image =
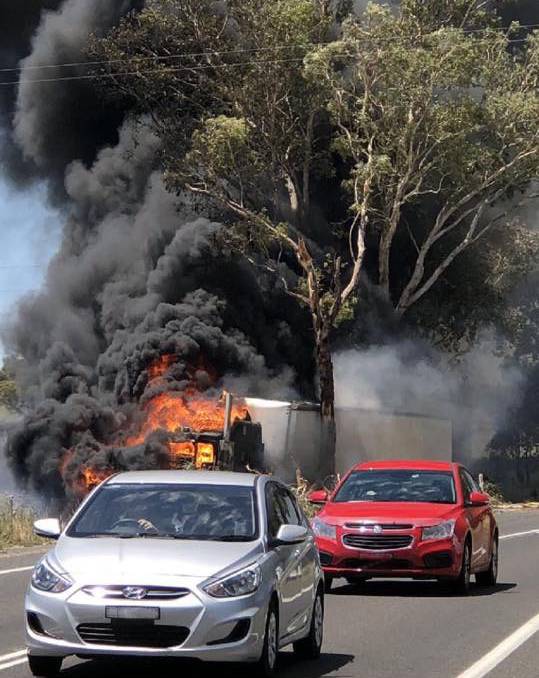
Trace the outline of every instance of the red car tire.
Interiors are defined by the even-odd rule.
[[[476,583],[480,586],[490,587],[496,585],[498,573],[498,538],[495,534],[491,548],[491,556],[488,569],[483,572],[476,573]]]
[[[463,551],[460,572],[457,578],[451,581],[451,586],[454,592],[461,595],[466,595],[470,592],[471,572],[471,556],[472,552],[470,539],[467,537]]]

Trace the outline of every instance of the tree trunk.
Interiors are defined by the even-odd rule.
[[[317,364],[319,375],[320,403],[320,416],[321,436],[320,457],[318,467],[318,481],[322,483],[335,474],[336,438],[335,407],[335,394],[333,364],[330,347],[328,332],[323,330],[316,333],[316,344]]]

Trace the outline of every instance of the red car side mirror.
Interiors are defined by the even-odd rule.
[[[488,494],[481,492],[475,491],[470,494],[469,499],[469,503],[473,506],[482,506],[490,504],[490,498]]]
[[[328,495],[327,491],[323,490],[316,490],[309,493],[308,498],[309,501],[314,504],[325,504],[328,500]]]

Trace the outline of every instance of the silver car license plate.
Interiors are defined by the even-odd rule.
[[[106,618],[113,619],[144,620],[158,620],[160,617],[160,609],[155,607],[116,606],[106,606],[105,613]]]

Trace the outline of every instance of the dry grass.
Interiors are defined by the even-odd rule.
[[[309,501],[308,496],[315,488],[315,486],[309,483],[303,476],[299,467],[296,471],[296,483],[290,488],[295,495],[306,516],[310,520],[321,510],[321,506],[313,504]],[[325,479],[324,488],[328,491],[332,491],[340,479],[339,476],[336,476]]]
[[[308,498],[309,493],[314,489],[303,477],[298,469],[296,473],[296,484],[290,488],[296,497],[302,509],[309,520],[313,518],[320,509],[320,508],[311,503]]]
[[[33,522],[39,517],[32,508],[14,505],[12,498],[8,497],[0,497],[0,550],[4,549],[11,546],[26,546],[44,544],[48,542],[35,536],[33,532]]]

